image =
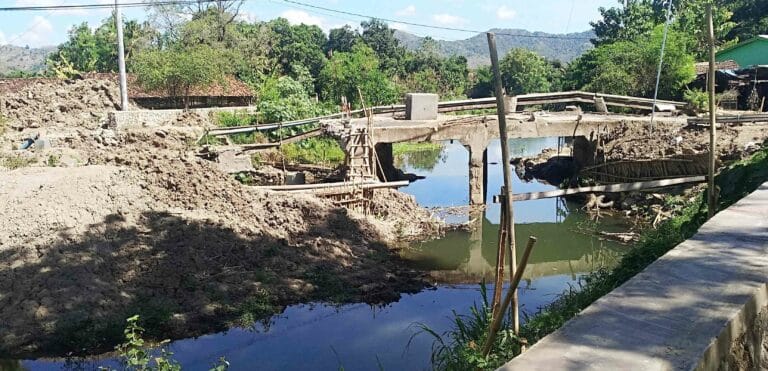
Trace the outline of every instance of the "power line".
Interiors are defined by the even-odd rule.
[[[27,11],[48,11],[71,10],[96,9],[113,9],[116,5],[108,3],[89,4],[54,5],[46,6],[26,6],[4,7],[0,7],[0,12]],[[163,1],[146,2],[138,1],[119,3],[119,6],[123,8],[136,7],[145,7],[155,5],[193,5],[203,3],[210,3],[216,0],[161,0]]]
[[[345,11],[319,6],[305,3],[293,0],[282,0],[283,2],[339,14],[343,14],[368,19],[373,19],[419,27],[452,31],[465,32],[475,34],[480,34],[488,31],[485,31],[461,28],[431,25],[406,21],[380,17]],[[516,34],[499,32],[495,35],[500,35],[529,38],[552,39],[581,40],[590,40],[590,37],[564,36],[544,35]]]
[[[368,19],[375,19],[388,22],[395,23],[424,28],[479,34],[487,32],[487,31],[462,28],[432,25],[375,16],[352,12],[329,8],[305,3],[293,0],[282,0],[283,3],[298,5],[307,8],[315,9],[337,14],[341,14]],[[49,11],[70,10],[93,9],[110,9],[114,8],[114,4],[106,4],[102,3],[94,4],[89,4],[56,5],[46,6],[30,6],[0,7],[0,12],[27,11]],[[210,3],[217,0],[163,0],[151,2],[137,1],[121,3],[120,6],[124,8],[139,7],[143,7],[155,5],[193,5],[203,3]],[[498,35],[526,38],[543,39],[586,40],[590,40],[590,37],[548,35],[520,34],[497,32]]]

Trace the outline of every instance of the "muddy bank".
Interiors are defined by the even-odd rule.
[[[401,293],[418,291],[427,285],[422,274],[405,267],[390,247],[399,239],[428,236],[440,229],[427,211],[418,207],[412,198],[393,191],[376,192],[372,215],[361,215],[314,196],[259,191],[243,185],[211,163],[194,155],[198,130],[183,123],[160,128],[117,133],[102,126],[100,112],[107,105],[94,103],[88,117],[77,117],[62,125],[44,114],[39,125],[52,139],[53,148],[21,152],[0,146],[0,156],[31,156],[34,160],[14,170],[0,169],[0,205],[0,215],[0,356],[13,358],[73,354],[94,354],[109,350],[121,340],[125,317],[140,314],[148,336],[157,340],[196,336],[236,326],[250,326],[291,304],[313,301],[387,303],[398,299]],[[15,143],[26,129],[34,128],[34,108],[52,104],[58,93],[38,102],[34,92],[25,106],[15,106],[3,144]],[[105,91],[85,86],[100,98],[111,99]],[[45,159],[64,154],[70,160],[51,163]],[[69,87],[77,91],[91,82],[75,82]]]

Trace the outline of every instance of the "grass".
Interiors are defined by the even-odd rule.
[[[554,302],[542,308],[535,314],[525,317],[525,324],[521,326],[520,337],[532,344],[560,327],[593,302],[627,281],[678,244],[694,235],[698,229],[707,219],[706,193],[700,194],[675,217],[661,223],[657,229],[644,232],[638,245],[627,253],[613,270],[601,269],[583,277],[577,287],[571,287],[560,295]],[[474,305],[469,316],[454,314],[454,327],[442,335],[422,326],[423,331],[430,334],[436,338],[432,354],[433,368],[450,370],[467,369],[493,369],[519,354],[519,344],[509,334],[508,325],[501,329],[507,334],[499,337],[513,341],[497,341],[490,356],[486,358],[482,356],[479,348],[484,341],[490,315],[485,288],[481,287],[483,301],[480,306]],[[719,191],[719,210],[724,209],[755,190],[768,179],[768,148],[764,148],[749,158],[735,163],[723,170],[716,178],[716,184]]]
[[[393,156],[399,156],[416,152],[431,151],[437,151],[442,150],[444,146],[442,143],[426,142],[401,142],[399,143],[394,143],[392,146],[393,152]]]
[[[296,143],[290,143],[283,146],[282,151],[287,161],[306,164],[318,164],[323,165],[336,166],[344,163],[345,155],[343,150],[335,139],[323,137],[312,137]]]
[[[18,155],[8,155],[6,156],[0,156],[0,166],[13,170],[29,166],[36,162],[36,158],[27,157]]]

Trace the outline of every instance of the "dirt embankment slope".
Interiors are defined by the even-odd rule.
[[[139,313],[150,335],[158,339],[193,336],[237,325],[248,326],[290,304],[314,300],[384,302],[396,300],[401,292],[415,291],[425,286],[420,274],[401,265],[386,243],[394,239],[393,230],[422,236],[431,232],[430,213],[416,206],[412,198],[389,190],[376,194],[377,216],[362,216],[310,195],[266,193],[241,185],[208,162],[193,155],[190,146],[194,140],[188,128],[165,128],[121,133],[108,142],[90,140],[92,132],[101,130],[96,113],[65,125],[43,120],[39,124],[49,133],[76,128],[83,135],[55,143],[50,152],[65,149],[76,154],[80,160],[77,166],[35,166],[0,171],[0,175],[0,230],[0,356],[59,355],[69,352],[90,353],[107,350],[121,339],[125,317]],[[17,135],[30,119],[20,115],[10,117],[10,136]]]

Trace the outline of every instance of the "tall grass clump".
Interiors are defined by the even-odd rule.
[[[706,191],[695,197],[678,215],[660,224],[657,229],[645,231],[636,247],[626,253],[614,269],[601,269],[581,277],[577,285],[566,290],[553,302],[529,316],[524,315],[525,322],[521,327],[519,340],[532,344],[564,325],[570,319],[598,299],[624,283],[680,243],[694,235],[707,218]],[[432,355],[433,367],[443,370],[474,369],[495,369],[520,353],[520,348],[515,341],[498,341],[487,358],[483,357],[480,349],[485,339],[490,319],[490,311],[484,286],[481,285],[482,306],[473,305],[468,316],[454,313],[454,328],[440,335],[422,325],[422,331],[435,337]],[[719,192],[719,210],[726,208],[752,192],[768,179],[768,146],[746,159],[737,162],[722,170],[716,178],[716,185]],[[509,320],[502,325],[503,338],[517,340],[509,328]]]

